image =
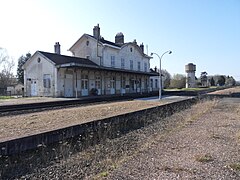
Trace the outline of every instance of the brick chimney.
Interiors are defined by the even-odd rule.
[[[119,45],[123,45],[124,43],[124,36],[122,32],[120,32],[116,34],[115,39],[115,43]]]
[[[54,52],[57,54],[61,54],[60,46],[59,42],[56,42],[54,46]]]
[[[100,28],[98,23],[97,26],[94,26],[93,31],[93,35],[96,39],[100,39]]]
[[[144,54],[144,47],[143,42],[140,46],[140,48]]]

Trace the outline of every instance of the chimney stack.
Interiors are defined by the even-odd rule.
[[[123,45],[124,43],[124,36],[122,32],[120,32],[116,34],[115,39],[115,43],[119,45]]]
[[[157,72],[157,66],[155,66],[154,69],[155,72]]]
[[[140,48],[144,54],[144,47],[143,42],[140,46]]]
[[[96,39],[100,39],[100,28],[98,23],[97,26],[94,26],[93,31],[93,35]]]
[[[60,47],[60,46],[59,42],[56,42],[54,46],[54,52],[57,54],[61,54]]]
[[[137,44],[137,42],[135,38],[133,41],[133,42],[136,46]]]

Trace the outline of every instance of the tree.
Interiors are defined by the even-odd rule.
[[[186,81],[186,77],[184,75],[180,74],[174,74],[171,80],[170,81],[170,88],[178,88],[180,89],[185,87]]]
[[[215,86],[215,82],[213,77],[211,77],[210,82],[211,87],[212,86]]]
[[[235,86],[236,85],[236,81],[235,80],[232,76],[230,78],[229,75],[226,79],[225,85],[228,86]]]
[[[221,86],[225,85],[225,81],[226,81],[225,77],[223,75],[219,75],[221,76],[218,76],[217,80],[217,84],[220,86]]]
[[[24,69],[23,71],[22,67],[25,63],[31,56],[31,54],[29,53],[27,53],[26,56],[24,56],[22,55],[18,60],[17,75],[18,80],[19,82],[24,83]]]
[[[208,85],[207,80],[207,72],[205,71],[203,72],[201,72],[201,76],[200,77],[202,86],[205,87],[209,86]]]
[[[170,74],[167,70],[162,69],[161,74],[162,72],[163,86],[165,88],[169,88],[170,86],[171,75]]]
[[[6,90],[7,86],[11,85],[13,81],[14,76],[12,72],[14,66],[14,62],[12,58],[10,58],[8,54],[6,49],[2,48],[0,48],[0,91],[1,91],[0,93],[2,93]]]

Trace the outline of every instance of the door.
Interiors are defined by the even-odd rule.
[[[98,95],[101,95],[101,80],[100,76],[96,76],[95,83],[95,87],[98,91]]]
[[[88,80],[88,75],[83,75],[82,78],[81,83],[81,87],[82,89],[81,90],[82,96],[88,96],[89,95]]]
[[[73,74],[66,74],[65,82],[64,89],[64,93],[65,91],[64,96],[67,97],[73,97]]]
[[[110,94],[115,94],[115,85],[116,87],[115,77],[112,77],[110,80]]]
[[[126,77],[122,77],[121,86],[121,94],[125,94],[126,92]]]
[[[31,96],[37,96],[37,82],[38,81],[35,80],[31,81]]]
[[[133,92],[135,92],[135,81],[136,80],[132,79],[130,81],[130,90],[131,94]]]

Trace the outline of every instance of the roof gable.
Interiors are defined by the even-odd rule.
[[[70,63],[76,63],[84,65],[97,66],[98,66],[97,64],[89,60],[90,59],[76,57],[63,55],[52,53],[40,51],[38,52],[40,53],[46,57],[50,60],[56,64],[54,65],[58,65]]]

